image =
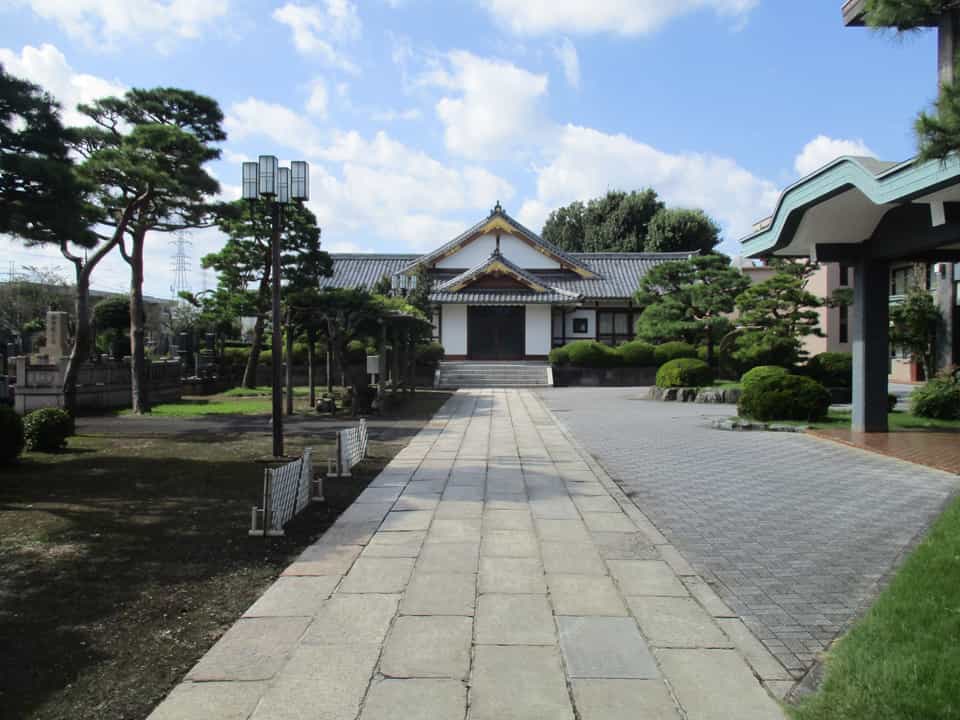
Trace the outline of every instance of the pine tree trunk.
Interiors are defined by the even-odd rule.
[[[64,408],[75,417],[77,408],[77,382],[81,365],[89,358],[91,343],[91,328],[89,312],[89,273],[87,268],[78,265],[76,275],[76,296],[75,300],[76,318],[76,331],[73,345],[64,374],[63,382]]]
[[[130,308],[131,378],[132,412],[139,415],[150,412],[148,382],[145,351],[145,318],[142,288],[143,282],[143,259],[145,230],[138,228],[134,234],[130,258],[131,270]]]
[[[241,385],[245,388],[254,389],[257,385],[256,378],[260,355],[262,350],[265,325],[265,312],[258,312],[253,332],[253,337]],[[258,306],[262,303],[263,299],[269,297],[271,270],[271,264],[269,256],[266,262],[264,271],[260,281],[257,296]]]

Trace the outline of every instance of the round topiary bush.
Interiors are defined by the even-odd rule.
[[[829,388],[849,388],[852,384],[852,354],[839,352],[825,352],[812,357],[807,363],[806,372],[808,376]]]
[[[713,373],[710,367],[704,362],[695,358],[680,358],[669,361],[660,367],[656,376],[656,385],[660,388],[699,387],[710,385],[713,381]]]
[[[776,377],[783,377],[790,374],[788,370],[782,367],[773,365],[762,365],[754,368],[743,374],[740,381],[741,385],[744,390],[749,386],[759,381]]]
[[[655,361],[658,366],[676,359],[687,358],[697,359],[697,349],[692,345],[685,342],[675,341],[662,344],[655,347],[654,351]]]
[[[66,411],[56,408],[43,408],[28,413],[23,419],[25,445],[28,450],[42,452],[51,452],[61,449],[66,446],[66,441],[74,432],[74,422],[72,416]]]
[[[566,347],[571,366],[587,368],[600,368],[615,367],[620,365],[620,357],[615,349],[599,342],[582,340],[569,343]]]
[[[438,342],[433,341],[429,343],[418,345],[416,351],[416,360],[419,365],[436,366],[445,358],[445,348]]]
[[[617,348],[622,364],[627,367],[651,367],[655,365],[655,349],[653,345],[640,341],[632,341],[622,344]]]
[[[916,390],[911,395],[911,412],[917,416],[934,419],[948,420],[960,418],[960,383],[951,373],[945,373],[934,378]]]
[[[745,386],[737,409],[741,416],[761,421],[791,420],[812,422],[824,419],[827,415],[831,400],[830,394],[825,387],[811,378],[787,374],[781,375],[773,374],[765,378],[756,380]]]
[[[23,450],[25,443],[23,422],[20,417],[10,406],[0,405],[0,465],[13,463]]]
[[[568,346],[560,346],[552,349],[549,355],[549,360],[552,365],[560,367],[570,365],[570,359]]]

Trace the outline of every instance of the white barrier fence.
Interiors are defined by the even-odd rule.
[[[335,456],[328,460],[328,477],[335,477],[339,478],[350,477],[351,469],[365,458],[368,444],[368,435],[366,421],[362,419],[357,427],[337,432]]]
[[[306,448],[301,458],[277,468],[265,470],[262,507],[252,508],[250,535],[267,536],[283,536],[284,526],[309,505],[311,501],[323,501],[322,480],[314,480],[313,475],[312,448]]]

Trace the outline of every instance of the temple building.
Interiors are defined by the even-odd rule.
[[[425,254],[333,254],[333,276],[324,280],[324,288],[372,288],[384,277],[389,277],[395,293],[404,295],[414,287],[418,275],[424,269],[431,282],[435,339],[443,345],[449,361],[544,361],[552,348],[581,338],[616,345],[633,339],[637,310],[632,299],[642,277],[656,264],[690,257],[689,253],[566,253],[510,217],[498,203],[487,217],[454,239]]]

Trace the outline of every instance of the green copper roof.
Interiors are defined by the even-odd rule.
[[[780,196],[774,213],[762,227],[741,240],[744,256],[753,257],[770,254],[789,245],[799,225],[799,221],[807,210],[851,188],[856,188],[876,205],[907,202],[960,182],[960,158],[951,157],[944,161],[920,162],[914,159],[901,163],[885,163],[870,158],[842,157],[786,188]]]

